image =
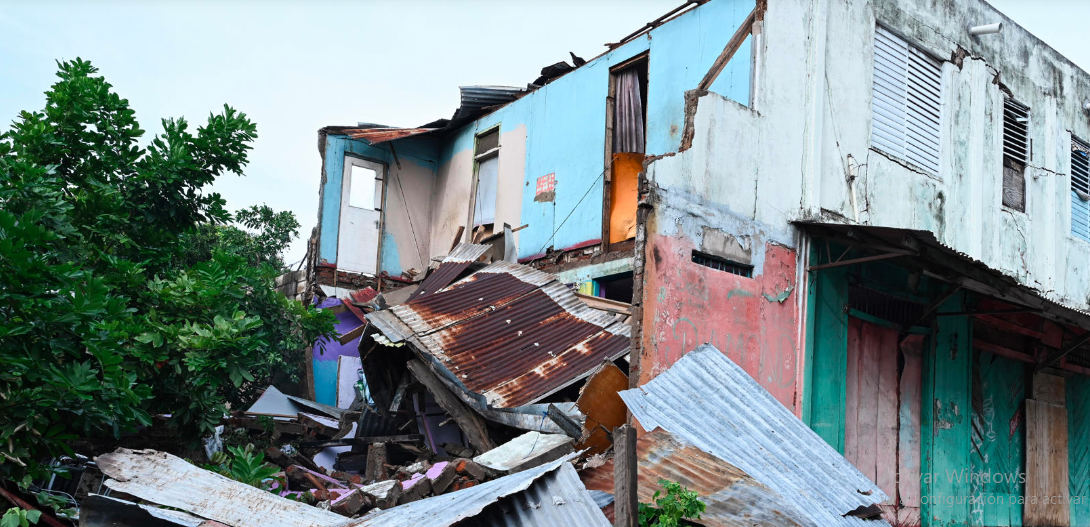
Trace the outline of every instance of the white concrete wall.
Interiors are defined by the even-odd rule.
[[[1009,275],[1054,300],[1079,309],[1090,309],[1090,244],[1070,236],[1069,135],[1090,138],[1090,117],[1080,109],[1083,100],[1090,96],[1090,76],[981,0],[910,1],[770,0],[765,19],[762,43],[758,48],[756,91],[751,110],[713,93],[699,99],[692,148],[657,161],[648,170],[652,182],[670,192],[690,193],[727,206],[734,212],[778,231],[790,220],[822,214],[864,224],[931,231],[942,242]],[[932,177],[870,147],[872,54],[876,20],[943,61],[943,126],[939,175]],[[1002,93],[997,80],[1010,89],[1016,99],[1030,106],[1033,151],[1026,177],[1026,213],[1002,207]],[[859,165],[856,219],[846,175],[849,153]],[[966,25],[1003,21],[1001,34],[970,38]],[[959,66],[951,62],[959,46],[969,53]]]

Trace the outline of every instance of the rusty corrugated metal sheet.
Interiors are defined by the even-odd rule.
[[[342,133],[354,139],[362,139],[373,145],[413,136],[429,133],[438,130],[437,128],[356,128],[340,130]]]
[[[405,302],[409,302],[419,297],[438,291],[451,283],[474,262],[488,251],[492,247],[488,245],[481,245],[465,243],[460,243],[444,259],[436,269],[423,280],[418,288]]]
[[[691,491],[697,492],[708,508],[698,522],[707,527],[797,527],[813,525],[811,521],[790,505],[778,494],[735,467],[682,441],[664,430],[656,430],[639,438],[637,442],[638,482],[639,501],[652,504],[654,492],[661,490],[660,479],[678,482]],[[614,491],[614,465],[611,459],[604,465],[582,471],[579,475],[589,490]]]
[[[432,364],[441,366],[445,377],[468,391],[483,397],[489,407],[510,408],[533,403],[586,376],[604,360],[613,360],[629,352],[630,326],[615,321],[610,314],[589,308],[553,276],[522,265],[506,262],[496,262],[470,276],[439,291],[390,308],[392,314],[405,329],[390,330],[395,325],[381,320],[375,326],[394,342],[407,337]]]
[[[857,509],[879,504],[889,499],[885,493],[801,421],[741,368],[712,345],[704,344],[687,354],[665,371],[641,387],[621,392],[622,399],[645,430],[664,429],[683,442],[732,465],[782,497],[778,507],[790,507],[818,526],[889,526],[884,520],[867,520],[846,514]]]

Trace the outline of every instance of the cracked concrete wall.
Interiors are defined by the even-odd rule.
[[[932,231],[941,242],[1006,274],[1055,301],[1077,309],[1090,310],[1090,244],[1070,235],[1070,136],[1090,138],[1090,122],[1080,106],[1090,94],[1090,76],[981,0],[874,0],[866,2],[807,0],[770,1],[756,55],[755,91],[751,107],[745,107],[715,93],[694,93],[691,148],[651,162],[647,172],[650,185],[691,194],[762,224],[779,226],[803,217],[822,217],[833,221]],[[873,147],[870,143],[874,29],[878,22],[942,60],[943,97],[939,175],[930,175]],[[1002,106],[1004,90],[1029,107],[1032,154],[1026,174],[1026,212],[1002,207]],[[999,35],[969,36],[965,26],[1002,21],[1005,25]],[[854,202],[848,179],[849,154],[858,168]]]

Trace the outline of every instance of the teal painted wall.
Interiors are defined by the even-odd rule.
[[[970,481],[973,499],[970,508],[972,526],[1022,526],[1023,508],[1019,501],[1023,494],[1024,485],[1020,477],[1024,470],[1024,447],[1025,431],[1023,403],[1025,399],[1025,363],[974,350],[972,402],[973,416],[971,461],[974,477]]]
[[[1068,413],[1068,431],[1069,485],[1071,500],[1071,525],[1076,526],[1090,525],[1090,472],[1090,378],[1083,376],[1071,376],[1066,379],[1066,405]]]
[[[924,524],[932,527],[969,525],[970,520],[969,498],[971,491],[969,472],[971,468],[970,456],[971,394],[972,325],[967,316],[935,317],[930,353],[925,354],[923,377],[923,403],[921,407],[921,489],[922,499],[921,514]],[[938,308],[938,312],[964,311],[964,294],[957,293]]]

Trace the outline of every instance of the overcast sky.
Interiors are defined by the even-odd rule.
[[[197,125],[227,102],[256,121],[259,135],[245,177],[225,176],[213,186],[233,209],[264,203],[278,210],[293,210],[303,227],[285,259],[294,262],[305,255],[305,240],[316,223],[320,161],[317,149],[317,129],[326,125],[348,125],[364,121],[400,126],[414,126],[451,115],[459,102],[457,86],[490,84],[523,86],[537,77],[542,66],[568,59],[568,50],[588,59],[604,51],[603,43],[617,40],[681,3],[677,0],[511,1],[442,2],[240,1],[100,1],[0,0],[0,130],[7,130],[19,110],[43,108],[45,90],[55,81],[55,60],[79,57],[92,61],[120,95],[129,99],[148,135],[160,132],[159,118],[184,116]],[[1090,51],[1085,44],[1086,20],[1090,19],[1090,3],[1071,0],[995,0],[990,2],[1085,69],[1090,69]]]

